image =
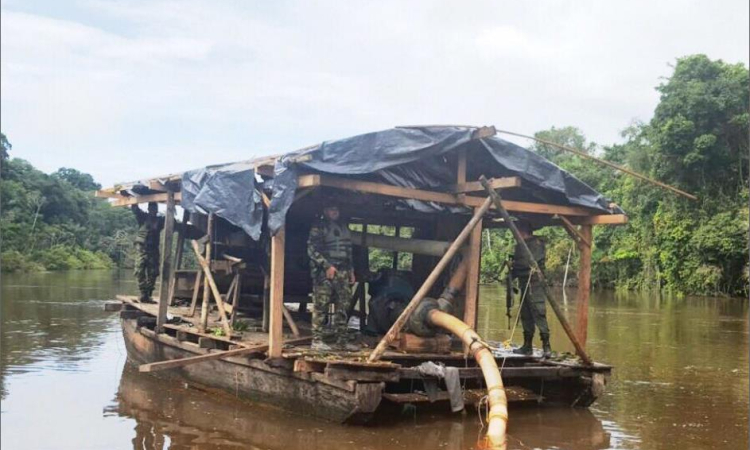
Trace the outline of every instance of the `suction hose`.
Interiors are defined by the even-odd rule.
[[[442,328],[452,333],[463,341],[481,369],[484,377],[488,392],[488,401],[490,408],[488,419],[488,429],[486,437],[490,449],[506,449],[506,432],[508,416],[507,399],[500,373],[494,357],[489,349],[485,347],[479,335],[470,327],[458,318],[434,307],[427,315],[427,321],[433,326]]]

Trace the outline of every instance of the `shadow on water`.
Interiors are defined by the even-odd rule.
[[[331,424],[240,401],[227,394],[218,395],[136,372],[125,364],[126,357],[117,315],[103,312],[102,303],[117,293],[132,293],[136,288],[129,273],[99,271],[3,276],[0,334],[1,442],[3,449],[78,449],[82,448],[187,449],[259,448],[310,449],[350,448],[361,449],[470,449],[482,434],[477,413],[453,414],[448,411],[399,410],[368,427]],[[740,299],[658,297],[634,293],[594,292],[591,300],[588,349],[596,359],[616,366],[606,394],[590,409],[510,407],[509,449],[748,448],[748,302]],[[509,339],[502,288],[482,286],[478,329],[489,340]],[[554,349],[572,350],[557,322],[551,319]],[[573,292],[565,309],[568,317],[576,317]],[[517,342],[522,336],[519,328],[513,338]]]

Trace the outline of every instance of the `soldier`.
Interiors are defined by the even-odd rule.
[[[352,341],[348,331],[347,320],[347,309],[351,294],[351,286],[355,281],[352,263],[352,249],[351,236],[347,224],[340,221],[340,212],[338,206],[331,201],[327,201],[323,211],[323,219],[312,225],[308,240],[308,249],[313,287],[313,315],[312,319],[313,337],[312,350],[331,351],[334,345],[340,349],[355,351],[359,349]],[[326,327],[329,307],[332,303],[333,311]]]
[[[143,212],[136,204],[131,207],[138,223],[138,230],[135,242],[138,248],[138,253],[135,268],[135,273],[141,295],[139,301],[142,303],[154,303],[151,297],[157,279],[159,275],[160,252],[159,247],[160,233],[164,225],[164,218],[157,216],[158,207],[156,202],[152,202],[148,204],[148,213]]]
[[[543,347],[543,357],[548,359],[551,355],[550,336],[546,315],[546,300],[543,287],[538,277],[532,276],[531,264],[526,253],[518,242],[514,250],[512,269],[512,276],[519,280],[519,287],[522,297],[521,318],[524,336],[524,343],[522,347],[515,349],[514,353],[526,355],[531,355],[533,351],[532,343],[536,325],[539,329]],[[526,222],[517,222],[517,228],[540,268],[544,270],[546,255],[544,241],[533,234],[533,228]]]

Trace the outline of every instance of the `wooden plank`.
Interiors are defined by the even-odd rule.
[[[563,216],[558,216],[562,223],[564,228],[569,235],[579,246],[584,245],[591,248],[591,242],[584,237],[583,235],[569,219]]]
[[[208,322],[209,306],[211,292],[208,288],[207,276],[206,278],[204,274],[203,289],[203,294],[201,312],[199,327],[202,331],[206,331]],[[205,246],[205,258],[208,262],[212,261],[211,251],[213,246],[213,232],[215,217],[213,213],[209,213],[207,223],[206,241]]]
[[[407,403],[418,403],[429,402],[430,398],[425,394],[417,392],[409,393],[382,393],[383,398],[391,402],[400,404]],[[538,401],[542,398],[529,389],[516,386],[504,387],[508,402]],[[464,402],[469,405],[478,403],[482,398],[486,396],[486,390],[482,389],[466,389],[464,392]],[[445,401],[449,400],[449,395],[447,391],[438,391],[435,401]]]
[[[466,147],[459,149],[458,155],[457,170],[457,174],[456,183],[459,185],[466,183],[466,178],[467,158]]]
[[[292,332],[295,337],[299,337],[300,333],[298,328],[291,314],[287,308],[282,304],[282,313],[284,318]]]
[[[322,361],[313,361],[302,358],[294,360],[294,365],[293,372],[314,373],[323,373],[327,364]]]
[[[318,185],[388,196],[434,202],[471,207],[477,207],[482,205],[484,198],[480,197],[465,196],[460,198],[454,194],[401,187],[379,183],[339,178],[331,176],[311,175],[299,176],[298,183],[306,187]],[[558,214],[569,216],[591,216],[597,212],[581,207],[556,205],[506,200],[501,201],[507,211],[547,214],[551,215]]]
[[[446,191],[457,194],[459,193],[478,192],[483,191],[484,189],[479,181],[473,181],[471,182],[465,182],[452,185],[447,187]],[[495,189],[503,189],[519,187],[521,186],[521,177],[503,177],[499,178],[493,179],[492,186]]]
[[[216,302],[223,328],[226,335],[230,337],[232,333],[231,327],[228,320],[224,303],[214,280],[207,262],[200,253],[198,244],[194,239],[191,242],[194,252],[196,258],[203,270],[207,284],[210,288]]]
[[[161,370],[172,369],[202,362],[220,359],[228,357],[233,357],[265,352],[268,348],[268,344],[262,344],[249,347],[245,347],[238,349],[214,352],[203,355],[196,356],[141,365],[139,367],[139,372],[153,372]],[[303,338],[308,340],[310,338]]]
[[[329,378],[348,381],[348,380],[368,382],[399,382],[399,372],[395,370],[391,371],[381,371],[353,370],[348,368],[327,366],[324,371],[325,375]]]
[[[158,304],[158,309],[156,329],[157,333],[162,332],[164,323],[166,322],[167,311],[170,300],[170,287],[172,283],[173,272],[171,263],[172,259],[172,247],[175,219],[175,205],[174,192],[170,190],[167,194],[167,206],[165,220],[164,233],[162,246],[161,279]]]
[[[285,236],[285,229],[283,226],[271,239],[270,297],[269,332],[269,358],[276,358],[281,357],[283,346],[283,302],[284,298]]]
[[[473,229],[470,237],[466,253],[467,258],[467,273],[465,281],[465,304],[463,321],[473,329],[476,328],[479,292],[479,281],[481,261],[482,227],[482,221]]]
[[[484,200],[484,204],[475,211],[474,215],[458,236],[446,253],[441,259],[395,322],[368,357],[369,362],[377,361],[382,355],[389,345],[401,330],[410,316],[422,300],[428,293],[443,271],[480,221],[489,208],[492,199],[488,197]]]
[[[588,372],[587,368],[580,367],[540,366],[507,367],[502,368],[501,374],[503,379],[520,378],[535,378],[554,379],[576,377]],[[465,379],[483,379],[483,374],[480,367],[458,368],[460,378]],[[416,368],[403,368],[398,371],[401,379],[420,379],[425,378]]]
[[[577,313],[577,332],[578,338],[584,348],[587,340],[588,314],[591,279],[591,260],[592,250],[591,246],[579,245],[580,256],[578,278]],[[592,225],[582,225],[581,230],[582,238],[591,243],[592,235]]]
[[[161,193],[159,194],[155,194],[129,197],[123,196],[118,196],[114,202],[112,202],[112,206],[117,207],[122,207],[152,202],[161,203],[166,203],[167,199],[168,193]],[[174,192],[174,199],[175,203],[181,203],[181,192]]]
[[[397,351],[402,351],[408,353],[449,353],[451,344],[449,335],[440,335],[430,338],[421,337],[410,333],[401,333],[398,339],[393,343]]]
[[[587,217],[574,217],[568,218],[572,223],[580,225],[622,225],[628,223],[628,216],[623,214],[604,214],[602,215],[595,215]]]
[[[175,263],[169,278],[169,305],[173,305],[175,300],[176,276],[177,269],[178,271],[182,263],[185,238],[186,233],[187,221],[189,214],[188,210],[183,210],[182,221],[181,225],[177,231],[178,235],[175,254]]]
[[[194,317],[197,304],[197,301],[201,285],[202,285],[203,278],[202,274],[200,272],[196,273],[193,291],[193,295],[191,301],[190,309],[188,315],[190,317]]]

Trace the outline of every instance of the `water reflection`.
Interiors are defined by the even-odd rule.
[[[334,448],[385,449],[395,448],[430,449],[442,448],[457,449],[472,449],[482,434],[476,414],[455,415],[406,410],[397,417],[382,417],[369,427],[341,426],[304,418],[266,407],[246,403],[226,395],[202,392],[182,385],[171,384],[151,376],[145,377],[127,365],[123,371],[115,403],[106,413],[134,419],[136,423],[133,449],[242,448],[329,450]],[[511,408],[513,429],[510,436],[511,448],[540,448],[605,449],[610,447],[610,435],[599,420],[588,410],[574,410],[566,408],[524,408]]]
[[[116,315],[103,312],[102,302],[118,293],[136,290],[128,272],[72,272],[3,277],[0,334],[1,448],[57,449],[102,448],[166,449],[199,448],[384,449],[473,448],[482,434],[476,412],[463,415],[407,409],[389,417],[381,417],[373,427],[338,426],[239,401],[226,394],[209,393],[137,373],[124,365],[125,353]],[[606,395],[589,410],[511,407],[510,448],[604,449],[611,448],[746,448],[748,444],[748,302],[735,299],[697,298],[682,299],[626,293],[594,292],[590,305],[589,350],[598,359],[616,366]],[[479,328],[489,339],[502,340],[509,338],[501,288],[483,286]],[[571,350],[560,327],[552,320],[553,346],[558,350]],[[566,308],[569,317],[576,317],[572,291]]]

